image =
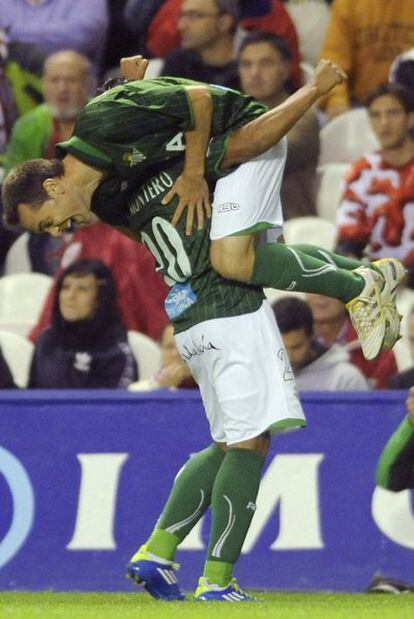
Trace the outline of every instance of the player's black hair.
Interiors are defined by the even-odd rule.
[[[48,178],[58,177],[63,176],[64,172],[63,164],[60,160],[56,159],[49,160],[45,159],[33,159],[17,165],[9,172],[4,181],[2,187],[2,201],[4,212],[4,219],[6,224],[13,226],[20,224],[17,208],[20,203],[26,203],[31,205],[35,208],[40,207],[47,198],[47,194],[43,186],[43,182]]]
[[[407,113],[408,113],[414,110],[414,93],[401,85],[388,82],[385,82],[380,84],[369,93],[365,101],[365,104],[368,109],[377,98],[388,95],[393,97],[398,100]]]
[[[307,336],[311,336],[313,332],[313,315],[310,306],[306,301],[294,296],[287,296],[278,300],[271,305],[281,334],[296,330],[304,329]]]

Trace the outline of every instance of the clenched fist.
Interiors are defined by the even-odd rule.
[[[330,60],[321,59],[315,69],[311,78],[310,83],[317,87],[319,96],[329,93],[334,87],[347,79],[347,75],[340,67]]]

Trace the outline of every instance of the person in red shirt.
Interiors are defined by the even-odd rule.
[[[294,24],[281,0],[272,0],[268,3],[269,7],[257,15],[249,17],[242,3],[241,10],[241,18],[239,24],[244,30],[265,30],[287,39],[292,53],[292,61],[291,72],[295,87],[300,87],[301,81],[300,56],[298,38]],[[185,0],[166,0],[159,9],[148,28],[146,45],[150,54],[155,57],[165,57],[182,43],[178,25],[183,5]],[[206,0],[197,0],[201,7],[206,10]]]
[[[387,83],[375,89],[370,95],[367,102],[367,109],[372,127],[380,144],[380,150],[367,154],[355,163],[347,175],[337,217],[338,233],[337,252],[343,254],[360,258],[364,255],[371,261],[391,257],[396,258],[403,262],[409,273],[408,285],[414,288],[414,140],[410,133],[414,103],[413,94],[400,85]]]

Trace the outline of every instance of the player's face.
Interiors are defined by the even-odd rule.
[[[374,100],[368,110],[370,120],[373,130],[377,137],[382,149],[394,149],[399,148],[404,145],[409,138],[409,132],[411,121],[411,116],[394,96],[390,95],[383,95]]]
[[[18,206],[18,211],[20,223],[22,227],[31,232],[38,233],[47,233],[52,236],[59,237],[70,228],[71,224],[86,225],[93,221],[93,214],[87,208],[80,204],[73,188],[63,180],[59,179],[47,179],[44,183],[44,187],[47,191],[48,197],[40,207],[34,207],[30,204],[22,203]]]
[[[278,51],[273,48],[269,43],[262,42],[249,45],[241,52],[239,60],[239,74],[241,83],[241,87],[243,92],[254,97],[260,101],[265,102],[276,96],[284,90],[284,86],[289,74],[289,68],[287,63],[283,59]]]
[[[300,329],[294,330],[282,334],[284,343],[290,362],[291,366],[294,371],[299,369],[308,363],[311,357],[311,345],[312,337],[306,334],[304,328]]]
[[[345,314],[345,309],[343,304],[340,300],[316,294],[306,294],[306,300],[311,308],[315,325],[316,326],[320,323],[333,323],[337,322],[339,327],[342,325]]]
[[[68,275],[64,278],[59,295],[59,307],[63,318],[67,321],[71,322],[92,319],[96,313],[98,285],[94,274],[87,274],[85,275]]]
[[[61,58],[46,65],[45,72],[43,78],[43,91],[45,100],[51,108],[53,117],[60,121],[67,120],[74,120],[87,102],[90,94],[90,81],[88,77],[85,73],[84,67],[79,59],[69,59]]]
[[[181,48],[189,50],[200,50],[212,44],[220,34],[220,17],[215,0],[185,0],[183,4],[181,14],[178,23],[178,27],[181,37]]]

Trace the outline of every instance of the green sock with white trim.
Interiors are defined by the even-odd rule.
[[[267,243],[257,246],[251,282],[254,285],[282,290],[302,292],[311,292],[339,299],[345,303],[358,296],[364,287],[363,278],[349,270],[340,268],[331,262],[306,253],[294,246],[289,246],[282,243]]]
[[[238,559],[256,507],[256,500],[259,488],[261,473],[265,458],[257,453],[246,449],[230,449],[226,454],[215,481],[211,498],[212,522],[207,558],[203,575],[212,583],[225,587],[231,579],[233,566]]]
[[[223,460],[225,454],[217,445],[213,444],[202,451],[192,455],[178,474],[166,504],[153,532],[146,545],[148,551],[152,554],[167,560],[173,560],[177,547],[183,540],[203,515],[209,506],[214,482]]]

